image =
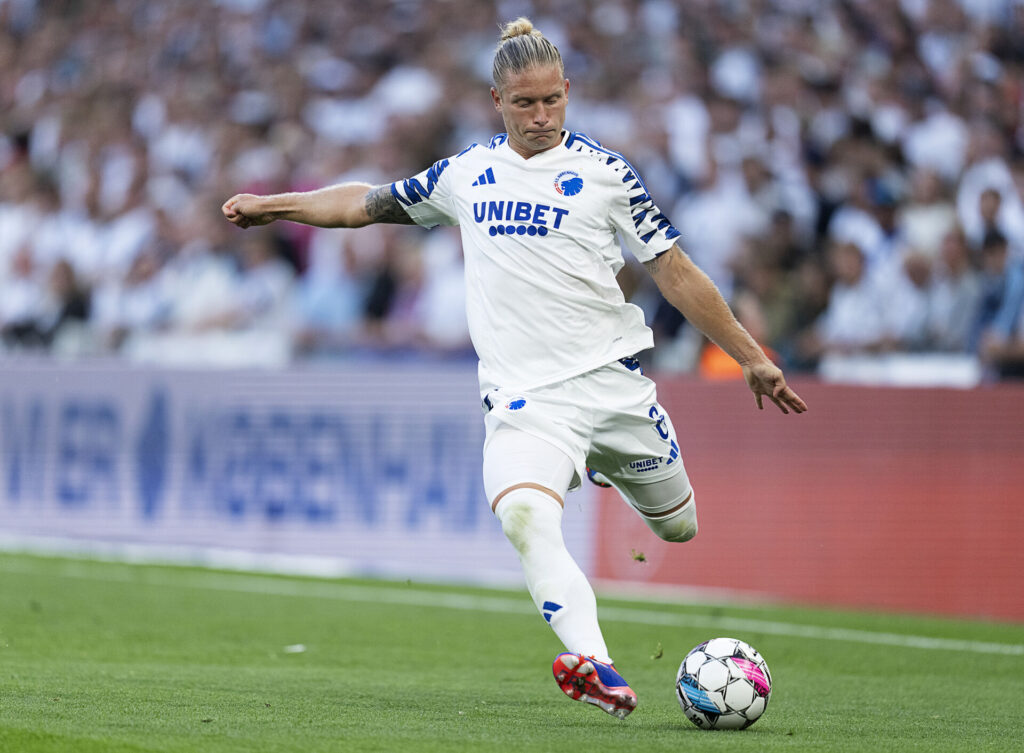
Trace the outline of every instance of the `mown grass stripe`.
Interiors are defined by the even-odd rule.
[[[525,615],[535,615],[536,611],[526,598],[493,597],[417,588],[353,585],[255,575],[187,572],[173,573],[140,569],[116,569],[108,564],[69,563],[54,567],[21,567],[7,561],[0,564],[0,571],[48,574],[63,577],[176,588],[189,588],[290,597],[308,597],[346,601]],[[1024,656],[1024,645],[934,637],[857,629],[829,627],[758,619],[688,614],[639,607],[603,606],[599,610],[601,620],[671,627],[713,629],[723,633],[756,632],[787,637],[918,649],[1018,656]]]

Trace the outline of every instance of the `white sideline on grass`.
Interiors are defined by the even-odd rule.
[[[85,561],[55,565],[48,563],[35,567],[0,559],[0,571],[167,587],[250,593],[290,597],[308,597],[334,600],[526,615],[536,615],[534,607],[524,598],[481,596],[407,586],[375,586],[342,584],[262,575],[156,571],[137,567]],[[933,637],[723,616],[708,616],[623,606],[611,606],[599,608],[601,620],[661,626],[710,629],[720,632],[752,632],[809,639],[881,645],[906,648],[1024,656],[1024,645]]]

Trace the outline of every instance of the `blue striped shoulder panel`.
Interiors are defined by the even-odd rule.
[[[638,172],[620,153],[604,148],[599,142],[579,132],[571,132],[565,143],[566,148],[579,152],[587,150],[617,173],[621,173],[621,182],[625,184],[631,213],[637,235],[641,242],[648,243],[658,231],[663,231],[667,239],[671,240],[679,236],[679,232],[655,204]]]
[[[425,184],[419,180],[419,176],[396,182],[392,184],[392,194],[405,206],[412,206],[430,197],[436,187],[441,175],[450,163],[447,158],[434,163],[425,173]],[[401,183],[401,190],[397,189]]]

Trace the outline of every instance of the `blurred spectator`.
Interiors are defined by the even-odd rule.
[[[921,351],[928,346],[928,319],[933,277],[932,259],[921,252],[911,250],[901,254],[899,266],[892,274],[893,280],[887,284],[876,283],[882,296],[881,302],[884,334],[882,347],[886,350]]]
[[[972,329],[978,312],[982,289],[978,273],[971,265],[971,259],[963,233],[957,228],[953,228],[943,237],[938,263],[935,269],[935,279],[929,295],[927,325],[927,349],[945,352],[967,352],[971,344]]]
[[[338,354],[353,343],[362,320],[362,302],[365,295],[364,284],[358,272],[354,254],[348,245],[334,250],[340,261],[330,273],[322,271],[308,274],[298,282],[294,304],[296,324],[295,343],[296,352],[301,355]]]
[[[27,249],[23,249],[13,260],[13,278],[7,288],[8,295],[0,306],[0,335],[8,348],[38,350],[51,346],[66,326],[84,323],[89,316],[90,302],[87,294],[79,284],[70,263],[62,259],[52,266],[45,281],[40,281],[36,275],[34,263]]]
[[[992,366],[998,377],[1024,377],[1024,364],[1020,357],[1021,347],[1024,337],[1021,328],[1024,311],[1024,259],[1009,257],[1006,239],[994,231],[987,238],[983,248],[984,261],[982,306],[978,325],[980,351],[986,363]]]
[[[424,276],[424,283],[415,304],[414,319],[416,332],[415,339],[419,347],[433,350],[446,355],[472,355],[468,324],[465,313],[466,295],[461,244],[457,231],[449,227],[432,233],[422,249]]]
[[[972,349],[993,341],[1007,341],[1012,335],[1024,292],[1024,261],[1009,256],[1007,239],[996,231],[988,235],[982,245],[981,292],[974,330],[972,334]]]
[[[750,190],[762,188],[762,165],[752,164],[747,176],[739,171],[722,171],[716,158],[710,158],[707,165],[707,173],[700,181],[698,188],[685,196],[675,210],[676,225],[685,240],[686,249],[693,259],[711,278],[727,298],[732,295],[735,264],[739,263],[744,238],[757,236],[767,231],[770,215],[755,199]]]
[[[993,338],[985,342],[983,349],[984,362],[993,368],[997,377],[1004,379],[1024,379],[1024,317],[1019,317],[1014,326],[1011,336],[1005,339]]]
[[[975,251],[980,249],[986,237],[995,231],[1006,238],[1017,254],[1024,253],[1024,205],[1010,169],[1002,154],[1005,149],[1003,141],[989,129],[981,129],[987,140],[979,149],[978,160],[966,170],[960,180],[957,195],[957,206],[959,219],[969,243]]]
[[[797,296],[798,294],[795,276],[787,273],[785,267],[774,263],[770,259],[754,259],[744,272],[744,291],[753,297],[756,302],[762,329],[760,343],[783,351],[786,347],[786,340],[798,327],[797,322],[799,317]],[[814,312],[812,319],[820,312]]]
[[[89,316],[91,303],[88,294],[77,279],[72,265],[66,260],[61,259],[52,267],[48,280],[47,298],[50,303],[48,315],[40,321],[40,336],[45,345],[53,345],[62,334],[74,327],[79,327],[85,323]]]
[[[118,350],[128,336],[156,330],[166,325],[171,303],[160,275],[160,263],[154,253],[142,253],[134,259],[126,275],[121,279],[111,280],[97,287],[94,296],[94,323],[101,339],[99,345],[102,350]]]
[[[835,242],[829,252],[830,267],[835,279],[829,295],[827,306],[811,330],[807,333],[798,347],[801,358],[807,361],[815,361],[828,354],[843,355],[876,351],[883,347],[888,335],[884,313],[884,302],[881,291],[867,270],[867,260],[859,246],[852,242]]]
[[[21,345],[37,346],[41,344],[35,334],[38,330],[39,323],[46,313],[45,289],[36,263],[29,246],[25,245],[13,255],[9,263],[9,267],[4,287],[4,294],[0,299],[0,334],[8,348]]]
[[[920,169],[912,172],[910,176],[910,197],[897,211],[897,223],[908,246],[933,258],[939,257],[944,240],[956,225],[956,214],[953,205],[943,194],[943,183],[941,177],[934,170]]]
[[[286,326],[287,306],[294,275],[293,269],[284,261],[277,256],[271,232],[245,234],[240,243],[239,258],[240,268],[234,276],[226,298],[191,324],[192,328],[199,332],[212,329],[235,330]]]

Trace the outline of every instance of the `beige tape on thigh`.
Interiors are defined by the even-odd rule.
[[[528,488],[537,490],[547,494],[553,498],[560,506],[564,507],[564,503],[560,496],[552,490],[539,484],[531,482],[523,482],[509,487],[498,494],[495,498],[491,505],[492,512],[494,512],[499,502],[509,493],[517,489]]]

